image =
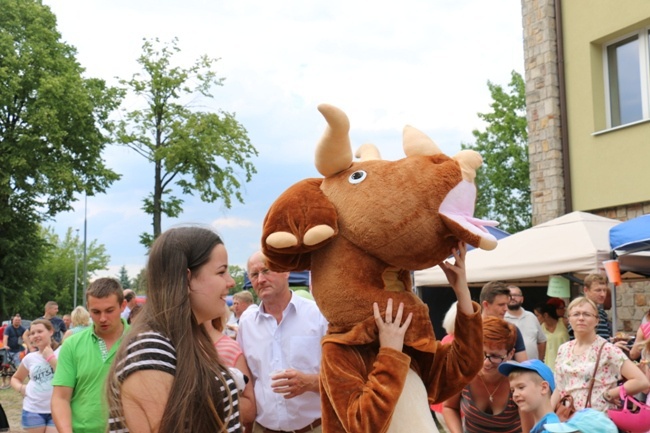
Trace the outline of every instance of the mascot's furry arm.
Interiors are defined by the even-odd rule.
[[[353,163],[349,137],[349,120],[342,110],[323,104],[319,108],[329,125],[316,150],[316,167],[325,178],[303,180],[286,190],[271,207],[264,222],[262,244],[269,268],[276,271],[311,270],[312,292],[323,314],[329,321],[328,335],[323,339],[321,382],[324,432],[424,431],[418,421],[432,420],[425,401],[440,401],[462,389],[483,366],[481,320],[478,305],[473,304],[473,314],[459,314],[456,338],[452,345],[440,346],[435,337],[426,305],[412,292],[410,271],[434,266],[447,258],[460,241],[485,249],[495,248],[496,241],[483,226],[490,224],[473,218],[476,190],[474,184],[475,171],[483,162],[475,151],[464,150],[453,158],[444,155],[426,135],[411,127],[404,129],[404,149],[407,157],[397,161],[383,161],[373,146],[364,144],[356,155],[362,160]],[[404,304],[404,315],[413,314],[413,319],[405,335],[403,352],[380,347],[372,306],[376,301],[383,313],[389,299]],[[417,399],[417,404],[404,403],[409,398]]]

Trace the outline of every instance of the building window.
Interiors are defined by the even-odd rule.
[[[647,28],[632,35],[628,35],[609,44],[604,47],[606,80],[608,103],[608,126],[612,128],[650,118],[650,110],[648,106],[650,99],[648,93],[650,86],[648,73],[650,61],[650,33]]]

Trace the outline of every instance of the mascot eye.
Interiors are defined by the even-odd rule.
[[[357,184],[362,182],[366,178],[367,174],[364,170],[360,170],[353,173],[349,176],[349,183],[353,184]]]

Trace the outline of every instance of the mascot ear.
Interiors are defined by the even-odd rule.
[[[263,252],[267,258],[269,268],[277,272],[304,270],[311,269],[311,252],[320,248],[331,241],[338,233],[337,213],[334,207],[320,189],[322,179],[306,179],[295,184],[285,191],[273,204],[267,214],[263,225],[262,246]]]

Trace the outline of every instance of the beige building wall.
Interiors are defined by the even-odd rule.
[[[580,210],[624,221],[650,212],[650,120],[607,130],[603,46],[608,42],[650,25],[650,0],[522,0],[527,111],[533,216],[533,224],[537,225],[574,210]],[[617,329],[630,333],[635,333],[644,314],[650,310],[650,282],[632,284],[624,283],[617,289]],[[556,25],[556,3],[561,4],[562,28],[567,117],[562,119],[560,107],[558,41]],[[565,188],[570,188],[571,209],[565,207]],[[570,171],[570,185],[565,185],[565,157]],[[568,133],[567,143],[562,143],[562,132]],[[569,148],[568,155],[563,152],[563,144]]]
[[[650,201],[650,121],[609,129],[606,123],[605,81],[603,48],[605,43],[650,25],[650,0],[627,0],[623,2],[611,0],[563,0],[562,7],[566,84],[566,92],[572,192],[574,210],[594,211]]]

